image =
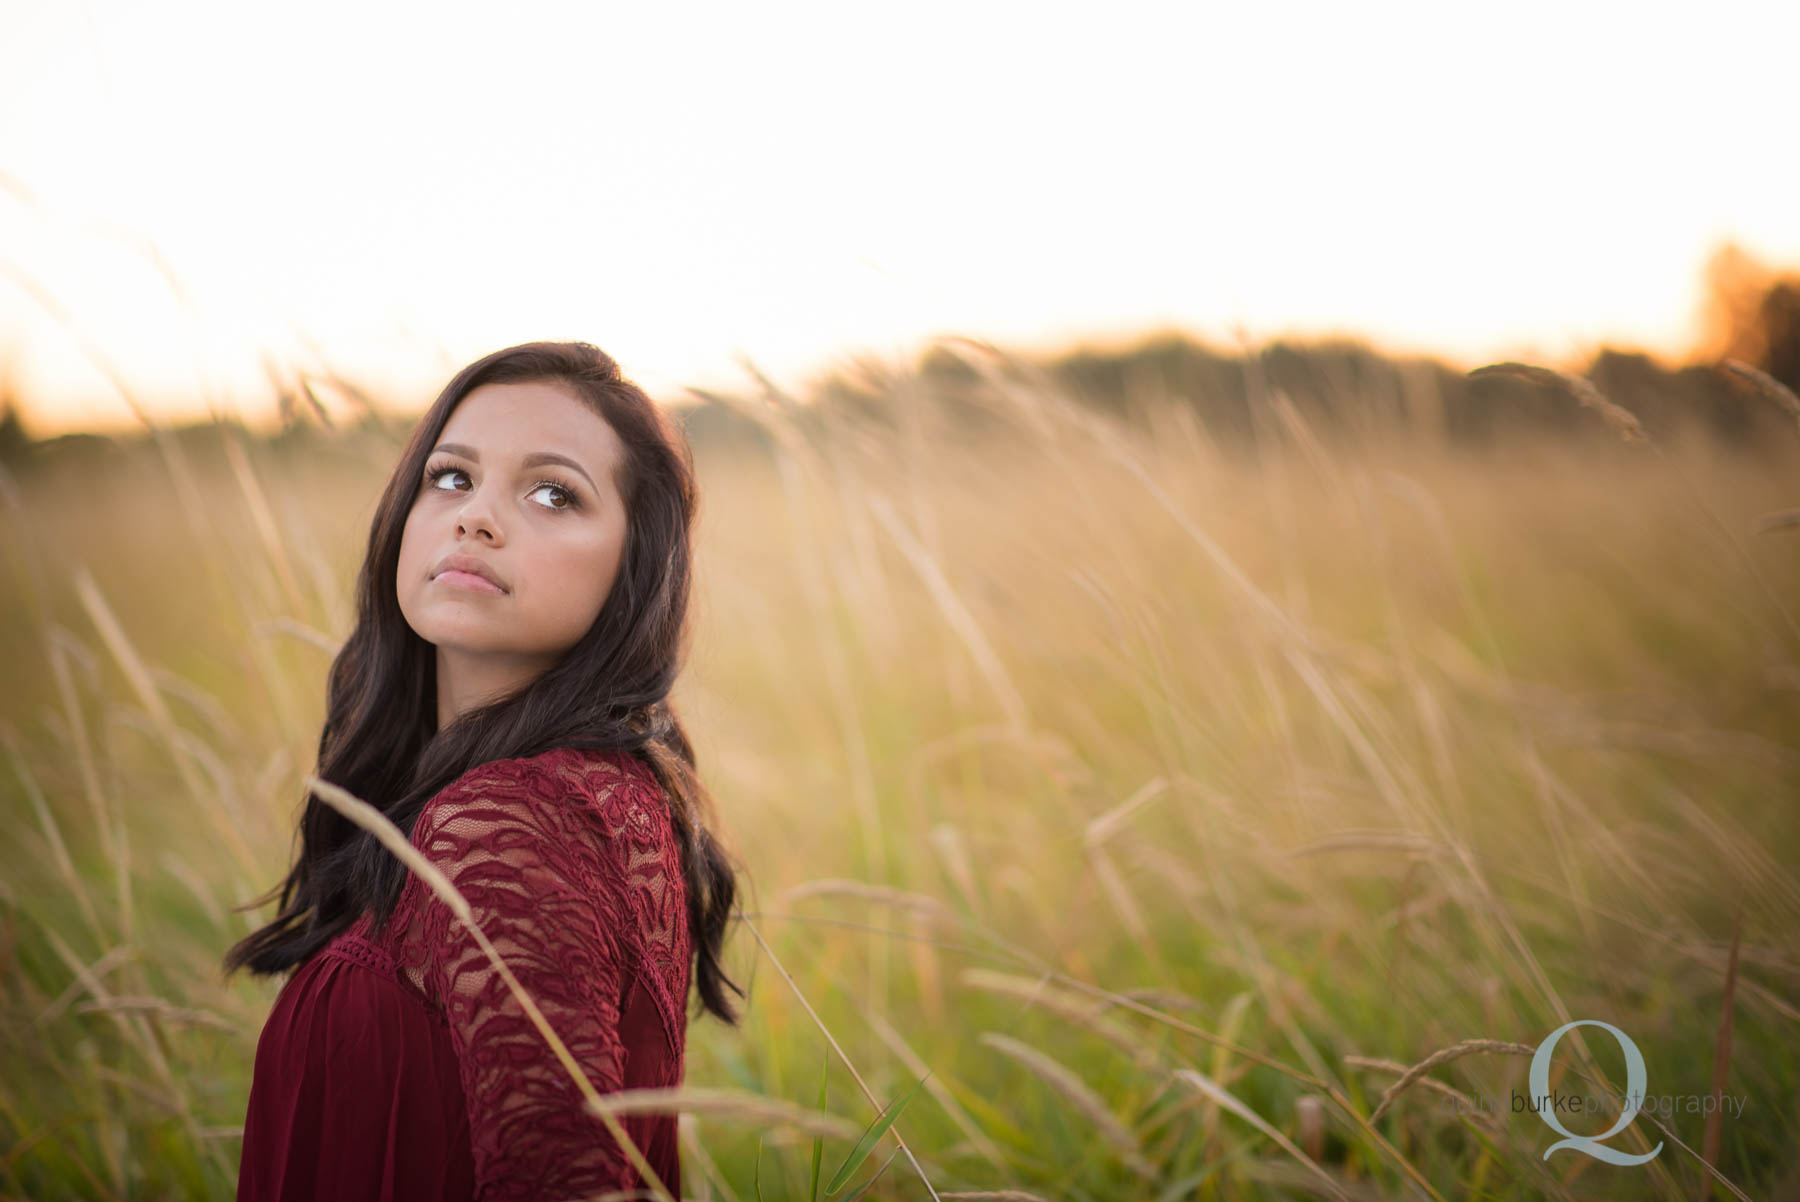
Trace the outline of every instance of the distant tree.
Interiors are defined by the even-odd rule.
[[[1791,388],[1800,389],[1800,274],[1775,271],[1733,243],[1726,243],[1715,252],[1706,266],[1700,353],[1709,360],[1735,358],[1756,365]]]
[[[1759,308],[1759,315],[1764,341],[1764,370],[1793,389],[1800,391],[1800,281],[1787,279],[1775,283],[1764,295]]]
[[[33,440],[24,426],[15,397],[9,391],[0,396],[0,440],[0,461],[11,463],[17,461],[31,445]]]

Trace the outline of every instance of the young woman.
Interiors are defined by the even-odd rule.
[[[358,622],[332,665],[316,774],[378,807],[468,900],[475,921],[599,1092],[680,1084],[690,983],[704,1010],[735,1023],[719,953],[736,888],[734,871],[704,824],[711,805],[668,697],[684,648],[696,489],[685,442],[607,354],[583,343],[533,343],[499,351],[461,370],[418,423],[378,504],[357,586]],[[646,1185],[470,933],[422,880],[362,829],[310,796],[299,821],[299,857],[279,888],[278,916],[226,953],[225,971],[290,972],[259,1039],[245,1125],[238,1200],[571,1199]],[[663,1185],[680,1196],[675,1115],[667,1113],[620,1120]]]

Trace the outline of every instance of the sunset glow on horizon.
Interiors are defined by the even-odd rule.
[[[496,19],[491,9],[328,5],[279,10],[220,4],[54,6],[7,1],[0,59],[0,392],[11,386],[35,435],[138,424],[98,357],[161,418],[182,421],[219,409],[263,421],[274,405],[265,360],[292,370],[334,367],[403,409],[421,408],[459,365],[533,337],[595,341],[656,397],[748,385],[740,356],[792,389],[859,353],[910,358],[929,337],[960,333],[1032,350],[1178,328],[1212,344],[1342,335],[1467,366],[1510,356],[1559,361],[1611,343],[1678,359],[1692,351],[1706,259],[1727,240],[1777,267],[1800,264],[1800,164],[1779,137],[1800,8],[1742,4],[1679,19],[1628,5],[1511,5],[1504,14],[1439,5],[1127,5],[1099,13],[1026,6],[536,6]]]

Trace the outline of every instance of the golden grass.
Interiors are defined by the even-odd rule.
[[[1149,429],[1121,428],[981,344],[957,343],[988,396],[989,429],[974,432],[915,380],[891,430],[848,418],[820,422],[778,396],[755,411],[773,436],[770,454],[702,447],[695,653],[676,697],[752,884],[728,957],[752,994],[742,1029],[695,1024],[684,1090],[598,1106],[678,1105],[690,1188],[729,1199],[771,1197],[802,1195],[814,1135],[837,1149],[914,1080],[926,1083],[888,1137],[910,1170],[880,1178],[869,1197],[1262,1197],[1315,1188],[1337,1196],[1692,1197],[1706,1180],[1737,1196],[1770,1191],[1791,1165],[1794,1026],[1800,1022],[1800,814],[1800,638],[1788,609],[1800,572],[1784,529],[1758,520],[1794,508],[1800,441],[1736,456],[1701,443],[1514,441],[1462,450],[1406,435],[1329,438],[1272,395],[1254,458],[1224,449],[1180,407],[1146,408]],[[0,477],[11,522],[0,571],[19,623],[1,633],[14,689],[0,698],[12,830],[3,867],[6,1038],[0,1075],[0,1190],[22,1195],[230,1197],[251,1050],[276,984],[217,980],[216,959],[252,922],[229,908],[265,890],[284,868],[365,523],[398,435],[342,433],[300,456],[226,432],[211,441],[166,433],[103,460]],[[1406,1103],[1408,1088],[1451,1101],[1522,1085],[1522,1057],[1432,1053],[1529,1047],[1564,1021],[1615,1022],[1646,1050],[1653,1092],[1748,1095],[1742,1117],[1647,1116],[1617,1147],[1667,1150],[1642,1170],[1542,1159],[1543,1125]],[[1575,1031],[1558,1048],[1569,1074],[1616,1086],[1613,1049]],[[1627,437],[1630,397],[1589,396],[1572,380],[1567,392]],[[825,1063],[834,1104],[813,1105]]]

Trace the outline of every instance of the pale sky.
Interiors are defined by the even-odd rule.
[[[130,411],[91,360],[99,352],[160,413],[175,419],[216,408],[259,420],[271,403],[261,356],[301,368],[325,361],[419,409],[463,362],[520,340],[575,337],[598,343],[655,396],[745,383],[740,354],[793,388],[854,352],[903,357],[933,334],[966,333],[1032,349],[1176,326],[1210,342],[1346,333],[1465,365],[1525,354],[1548,362],[1608,342],[1686,353],[1706,256],[1727,237],[1775,265],[1800,266],[1800,160],[1789,137],[1800,4],[1483,3],[955,4],[285,4],[0,0],[0,379],[14,381],[33,431],[130,426]]]

